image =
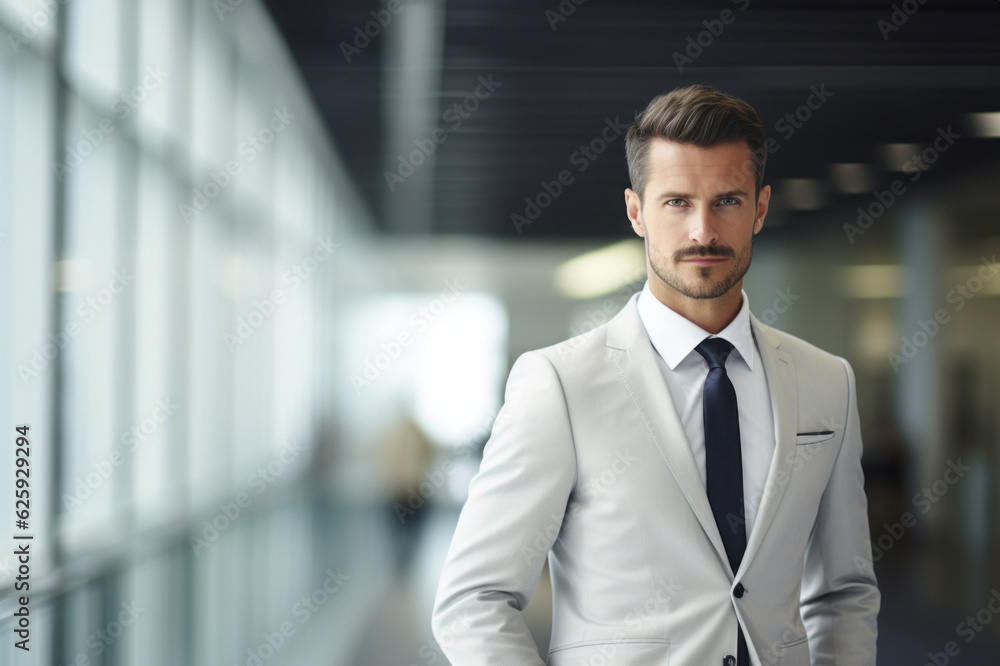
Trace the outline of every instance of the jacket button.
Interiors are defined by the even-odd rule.
[[[734,595],[738,598],[740,598],[743,596],[745,589],[742,583],[737,583],[733,591]]]
[[[723,660],[723,666],[735,666],[736,662],[735,657],[731,655],[727,655]]]

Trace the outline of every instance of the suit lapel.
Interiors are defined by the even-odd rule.
[[[795,454],[795,440],[797,416],[797,384],[795,366],[791,354],[780,349],[780,341],[771,329],[763,326],[751,312],[751,326],[763,363],[772,410],[776,443],[762,498],[752,530],[748,537],[747,547],[737,576],[742,576],[754,558],[766,534],[789,481]]]
[[[655,443],[682,492],[725,566],[729,570],[727,555],[686,434],[658,365],[655,352],[639,317],[634,295],[619,314],[609,322],[607,346],[611,349],[611,360]]]
[[[607,345],[611,352],[611,361],[672,474],[700,524],[713,545],[726,571],[730,571],[728,560],[691,447],[656,359],[656,355],[638,314],[636,293],[608,325]],[[751,313],[751,328],[762,358],[772,410],[776,443],[762,499],[737,577],[742,576],[758,551],[786,488],[794,459],[797,406],[796,375],[792,356],[780,348],[780,340]]]

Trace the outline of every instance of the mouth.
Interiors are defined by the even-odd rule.
[[[687,263],[699,266],[710,266],[728,261],[729,257],[717,257],[708,256],[704,257],[692,257],[682,260],[683,263]]]

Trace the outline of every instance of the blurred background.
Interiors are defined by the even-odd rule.
[[[1000,459],[1000,297],[1000,53],[996,2],[614,2],[594,0],[371,0],[3,0],[0,4],[0,419],[4,429],[0,503],[8,545],[0,555],[0,665],[418,665],[447,663],[430,633],[429,615],[442,558],[498,408],[508,370],[518,354],[589,330],[613,316],[644,281],[642,250],[624,216],[624,128],[653,96],[681,85],[704,82],[753,104],[772,139],[765,178],[775,193],[745,286],[756,316],[850,360],[857,374],[875,567],[883,593],[879,644],[880,664],[996,664],[1000,658]],[[544,575],[527,614],[541,651],[548,647],[549,589]],[[23,618],[16,583],[30,581],[30,653],[15,648]],[[15,526],[15,490],[31,491],[27,524]],[[15,475],[17,448],[26,448],[30,481]],[[27,575],[14,550],[30,543]]]

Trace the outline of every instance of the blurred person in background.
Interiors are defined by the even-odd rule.
[[[553,583],[553,627],[547,664],[658,663],[740,665],[875,664],[879,592],[872,567],[854,372],[847,361],[761,323],[751,312],[741,281],[751,262],[753,238],[762,228],[772,192],[763,183],[766,138],[759,116],[748,103],[697,84],[654,98],[626,134],[626,151],[632,188],[625,189],[626,212],[636,234],[645,239],[648,282],[611,321],[575,339],[521,355],[510,371],[504,403],[458,523],[439,583],[432,624],[435,636],[452,663],[542,664],[522,615],[547,558]]]
[[[409,412],[402,411],[395,423],[382,433],[376,445],[376,467],[381,484],[384,499],[388,506],[387,517],[390,521],[394,547],[394,559],[397,573],[401,574],[405,572],[417,549],[424,520],[426,499],[420,485],[425,482],[424,474],[427,470],[433,457],[433,444]]]

